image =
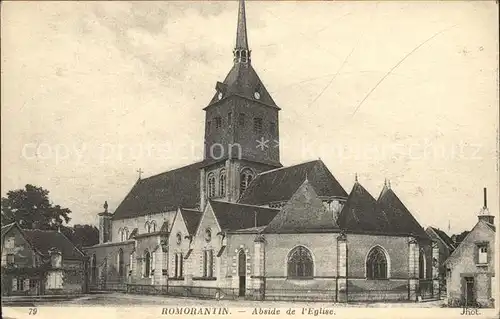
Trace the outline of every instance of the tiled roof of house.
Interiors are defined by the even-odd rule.
[[[120,219],[131,218],[148,214],[174,210],[180,207],[196,207],[199,203],[200,193],[199,189],[200,181],[199,169],[203,166],[203,162],[199,162],[193,164],[139,180],[135,184],[125,198],[117,208],[112,219]]]
[[[219,93],[220,91],[223,95],[222,99],[236,95],[279,109],[254,69],[250,63],[235,63],[223,82],[218,82],[216,86],[217,91],[207,107],[219,101]],[[259,99],[256,99],[255,95],[255,91],[259,92]]]
[[[443,231],[438,228],[432,227],[430,227],[441,239],[449,248],[454,249],[455,249],[455,244],[451,238]]]
[[[384,186],[384,189],[379,197],[378,202],[388,219],[387,232],[391,234],[406,234],[415,236],[421,238],[430,239],[422,226],[418,222],[394,192],[394,191],[386,186]]]
[[[41,254],[47,256],[50,249],[55,248],[61,252],[63,259],[80,259],[84,258],[84,255],[64,234],[57,231],[51,230],[25,229],[21,229],[26,239],[29,241],[33,248]]]
[[[279,210],[275,209],[257,206],[247,205],[211,200],[209,202],[220,226],[223,231],[232,231],[267,225],[275,217]]]
[[[185,209],[181,208],[180,210],[184,221],[186,225],[189,235],[194,235],[202,216],[202,212],[195,210],[189,209]]]
[[[306,179],[286,204],[264,230],[263,233],[300,233],[325,232],[339,230],[339,226],[335,223],[332,212],[328,212],[324,206],[322,201],[317,195],[310,182]]]
[[[247,189],[240,197],[239,203],[254,205],[263,205],[276,202],[288,201],[297,190],[306,177],[318,196],[325,196],[348,197],[346,192],[324,164],[321,160],[316,160],[292,166],[280,168],[258,174],[255,179],[251,182]]]

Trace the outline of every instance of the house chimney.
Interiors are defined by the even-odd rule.
[[[487,206],[487,189],[485,188],[483,189],[484,199],[484,204],[483,208],[479,214],[478,217],[479,221],[483,221],[492,224],[494,224],[494,216],[490,214],[490,213]]]
[[[484,190],[484,208],[487,208],[487,189],[486,187],[482,190]]]

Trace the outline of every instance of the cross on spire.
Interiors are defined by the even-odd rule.
[[[140,181],[143,172],[145,172],[140,168],[137,170],[138,174],[138,178]]]
[[[236,41],[235,48],[233,52],[234,56],[234,63],[250,63],[250,52],[248,44],[247,30],[246,25],[246,20],[245,5],[244,0],[239,0],[239,4],[238,19],[237,28]]]

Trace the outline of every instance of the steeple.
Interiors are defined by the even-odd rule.
[[[244,0],[239,0],[239,7],[237,29],[235,49],[233,50],[234,60],[235,63],[250,63],[250,57],[251,51],[249,50],[247,34],[246,22],[245,5]]]

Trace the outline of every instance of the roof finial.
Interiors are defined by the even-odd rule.
[[[106,200],[103,206],[103,207],[105,211],[106,214],[108,211],[108,204]]]
[[[387,188],[390,189],[391,189],[391,183],[389,179],[387,179]]]
[[[233,50],[234,56],[234,63],[248,63],[250,60],[250,51],[248,45],[247,33],[246,22],[245,5],[244,0],[239,0],[239,4],[238,19],[237,28],[236,43],[234,51]]]
[[[358,175],[359,174],[355,173],[355,183],[358,183]]]
[[[139,175],[138,174],[138,179],[141,180],[142,173],[144,172],[140,167],[137,171]]]

